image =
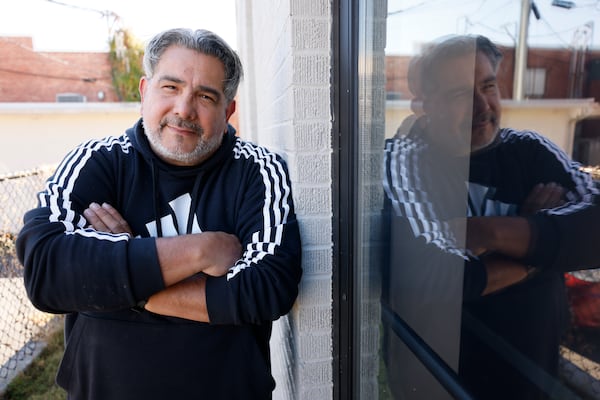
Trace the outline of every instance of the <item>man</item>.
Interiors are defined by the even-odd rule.
[[[272,321],[287,313],[295,301],[301,276],[299,235],[286,165],[277,154],[237,138],[228,120],[235,110],[234,97],[243,72],[237,54],[218,36],[205,30],[173,29],[160,33],[149,42],[144,57],[145,76],[140,79],[141,119],[122,136],[90,141],[69,152],[38,197],[39,206],[26,214],[17,245],[19,257],[25,267],[25,284],[32,303],[44,311],[67,314],[65,327],[66,349],[57,377],[58,384],[67,390],[70,399],[269,399],[275,384],[270,372],[269,341]]]
[[[486,37],[459,36],[448,38],[428,48],[419,61],[424,115],[410,129],[387,141],[385,156],[386,175],[384,183],[391,226],[392,252],[388,274],[390,283],[383,302],[413,327],[459,374],[466,386],[479,399],[534,399],[561,392],[552,378],[557,376],[559,343],[569,320],[563,278],[564,271],[593,267],[600,264],[600,254],[594,241],[599,235],[598,193],[590,177],[553,144],[535,132],[500,128],[501,104],[496,75],[502,54]],[[387,362],[392,379],[403,363],[393,356],[402,354],[401,345],[392,335],[387,334],[386,343],[391,349]],[[423,373],[405,379],[404,385],[394,390],[422,394],[429,382]],[[411,298],[398,289],[398,284],[415,294]],[[439,390],[431,398],[444,397],[445,390]]]

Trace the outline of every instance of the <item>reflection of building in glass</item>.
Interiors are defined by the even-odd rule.
[[[525,85],[532,88],[531,98],[557,99],[576,98],[593,98],[600,102],[600,51],[589,51],[586,56],[587,60],[582,71],[574,65],[572,51],[562,49],[552,49],[530,48],[527,67],[529,71],[530,81],[526,76]],[[412,96],[407,86],[407,71],[411,56],[387,55],[386,60],[386,88],[388,100],[410,99]],[[514,62],[514,48],[500,47],[503,54],[503,62],[498,73],[498,78],[502,83],[501,90],[503,98],[507,99],[512,98]],[[575,82],[581,85],[574,93],[581,93],[580,97],[571,94],[572,87]],[[582,73],[584,79],[579,78]]]

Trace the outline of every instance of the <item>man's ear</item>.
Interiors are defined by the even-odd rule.
[[[143,75],[140,79],[139,83],[138,88],[140,95],[141,108],[143,108],[143,103],[145,91],[146,87],[148,83],[148,79],[144,76]]]
[[[226,121],[230,121],[229,120],[231,116],[235,111],[236,109],[236,101],[234,100],[232,100],[226,109]]]

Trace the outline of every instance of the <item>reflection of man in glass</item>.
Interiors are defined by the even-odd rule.
[[[425,114],[407,131],[386,142],[384,183],[390,220],[390,266],[383,299],[396,314],[407,321],[450,366],[456,369],[469,390],[479,399],[524,399],[543,398],[543,392],[556,392],[559,344],[568,322],[568,312],[563,279],[563,272],[600,265],[600,251],[594,241],[600,234],[600,212],[596,206],[597,192],[590,177],[553,144],[535,132],[500,128],[501,104],[496,74],[501,58],[501,52],[485,37],[458,36],[450,38],[428,48],[419,61],[421,97]],[[443,391],[433,391],[426,373],[406,372],[410,357],[393,334],[386,330],[385,339],[389,379],[393,390],[399,397],[425,398],[444,397]]]

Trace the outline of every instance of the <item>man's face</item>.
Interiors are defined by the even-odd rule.
[[[220,146],[229,118],[235,110],[235,102],[227,103],[223,91],[225,75],[223,63],[215,57],[177,46],[172,46],[163,53],[152,78],[143,77],[140,82],[141,108],[145,131],[154,152],[162,159],[170,164],[184,166],[197,165],[211,156]]]
[[[429,118],[431,139],[436,142],[455,155],[463,155],[484,148],[494,140],[498,132],[501,113],[500,96],[494,68],[485,54],[478,52],[470,55],[451,58],[440,64],[434,77],[423,77],[423,79],[434,79],[438,84],[437,89],[425,99],[425,109]]]

